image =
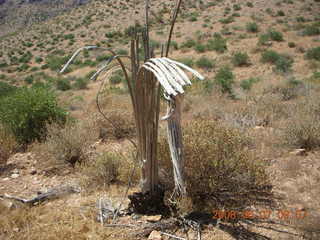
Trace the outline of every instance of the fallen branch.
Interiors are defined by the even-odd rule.
[[[15,200],[28,205],[33,206],[39,203],[44,201],[49,200],[55,199],[66,195],[74,193],[78,193],[80,192],[74,188],[76,187],[70,186],[63,186],[65,187],[55,188],[54,188],[45,193],[42,193],[35,197],[31,199],[26,199],[9,195],[8,194],[2,195],[0,195],[0,198],[10,199]]]
[[[181,240],[185,240],[187,239],[183,238],[170,234],[164,232],[160,232],[161,235],[165,235],[169,237]]]

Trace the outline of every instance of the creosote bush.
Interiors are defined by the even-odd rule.
[[[135,121],[134,120],[132,114],[127,113],[123,111],[113,111],[106,114],[106,115],[110,121],[114,124],[114,126],[108,121],[105,119],[101,117],[97,120],[97,124],[98,128],[99,136],[102,140],[113,139],[118,139],[134,137],[136,133]]]
[[[97,137],[95,133],[93,126],[85,122],[81,123],[68,122],[65,126],[62,127],[56,124],[52,124],[47,127],[48,131],[47,138],[45,142],[41,146],[43,150],[40,152],[45,152],[49,153],[50,160],[58,164],[63,164],[67,163],[73,166],[78,163],[84,162],[87,158],[86,151],[88,150],[89,144],[93,142]]]
[[[221,88],[221,92],[224,93],[232,94],[233,92],[232,86],[234,83],[234,75],[229,66],[225,66],[221,68],[220,68],[216,75],[215,76],[214,80],[217,85]]]
[[[294,105],[290,112],[289,121],[285,124],[283,137],[286,144],[293,147],[300,148],[304,148],[308,150],[316,149],[320,147],[320,103],[317,94],[312,94],[306,97],[303,101]]]
[[[245,66],[249,66],[251,63],[250,64],[250,59],[248,54],[244,52],[237,52],[233,54],[232,61],[233,65],[239,67]]]
[[[232,208],[235,207],[245,207],[249,202],[253,201],[257,194],[250,194],[251,190],[253,192],[262,188],[266,182],[267,178],[263,164],[257,160],[255,160],[248,150],[249,140],[244,134],[234,129],[225,127],[216,121],[201,119],[190,122],[183,127],[183,133],[185,160],[185,178],[189,203],[188,209],[181,209],[182,211],[201,210],[207,210],[211,212],[214,209],[222,207]],[[158,156],[160,163],[164,168],[165,179],[172,179],[172,164],[170,160],[170,154],[166,139],[164,137],[159,140]],[[178,208],[184,208],[184,206],[178,204]]]
[[[124,155],[120,153],[114,152],[104,152],[104,153],[96,158],[96,159],[85,162],[81,168],[81,171],[83,175],[83,182],[86,187],[108,186],[115,183],[123,183],[127,184],[130,179],[132,184],[138,183],[139,179],[138,169],[137,165],[134,172],[132,172],[134,168],[134,164],[133,160]]]
[[[46,135],[46,124],[56,122],[62,124],[66,121],[67,113],[65,110],[58,106],[58,103],[56,97],[53,92],[43,87],[33,87],[31,88],[20,88],[16,90],[11,94],[1,99],[0,110],[0,122],[13,133],[17,141],[21,144],[28,144],[35,140],[43,140]]]

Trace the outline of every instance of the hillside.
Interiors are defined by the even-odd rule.
[[[320,0],[233,0],[197,1],[185,0],[182,5],[175,28],[169,57],[192,67],[205,76],[205,81],[191,80],[193,84],[186,89],[182,114],[189,198],[174,205],[184,214],[201,211],[213,218],[222,211],[237,213],[251,212],[270,215],[263,217],[225,217],[220,221],[202,222],[202,239],[304,239],[317,240],[320,236],[320,191],[319,187],[320,175],[320,99]],[[0,115],[0,172],[0,239],[148,239],[171,239],[166,235],[151,237],[149,231],[136,235],[141,226],[148,226],[160,216],[121,215],[115,227],[102,227],[97,218],[101,201],[120,203],[129,181],[133,184],[128,193],[139,191],[139,167],[133,163],[134,149],[131,142],[136,136],[130,98],[123,74],[117,69],[104,73],[96,80],[89,79],[93,73],[105,64],[111,54],[98,50],[83,51],[63,75],[58,72],[74,52],[81,47],[93,45],[114,49],[118,55],[128,55],[132,30],[135,25],[142,29],[144,22],[144,1],[137,0],[83,1],[70,0],[52,1],[24,1],[0,0],[0,106]],[[44,102],[54,109],[49,114],[57,114],[58,118],[71,117],[64,128],[60,124],[48,126],[46,140],[34,137],[26,140],[23,135],[5,128],[13,108],[23,101],[22,96],[26,99],[19,111],[24,112],[11,121],[15,124],[28,115],[25,108],[36,111]],[[170,26],[171,12],[175,4],[172,0],[150,1],[150,42],[156,56],[160,56],[162,44],[166,42]],[[65,185],[76,186],[77,192],[30,208],[6,198],[5,194],[25,198]],[[168,161],[168,150],[164,142],[166,122],[160,120],[159,145],[160,177],[164,185],[170,189],[173,176]],[[197,239],[197,230],[188,226],[185,232],[180,221],[178,226],[163,230],[154,228],[186,239]],[[105,115],[120,127],[116,130],[99,114],[96,102],[98,91],[101,106]],[[165,116],[166,101],[161,101],[160,116]],[[29,122],[29,129],[23,134],[34,133],[34,124]],[[142,62],[145,52],[140,49],[138,53]],[[166,214],[162,212],[161,221],[167,221]],[[217,167],[220,159],[224,159],[222,168]],[[122,205],[129,204],[127,198]]]

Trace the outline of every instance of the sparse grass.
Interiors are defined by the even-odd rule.
[[[303,29],[302,34],[304,36],[313,36],[320,35],[320,27],[318,25],[314,24],[312,25],[308,25]]]

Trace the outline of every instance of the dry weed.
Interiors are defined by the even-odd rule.
[[[185,155],[185,173],[188,195],[191,201],[193,210],[211,210],[217,207],[240,208],[245,206],[255,200],[254,198],[257,197],[257,192],[265,186],[267,179],[264,166],[261,162],[253,158],[248,149],[248,143],[250,142],[247,137],[237,130],[225,127],[215,121],[202,119],[190,122],[184,127],[183,136]],[[160,138],[158,159],[164,167],[167,179],[172,179],[172,169],[169,151],[165,138]],[[250,194],[254,191],[257,191],[255,194]],[[190,206],[190,200],[187,205]]]
[[[10,156],[17,147],[18,145],[16,141],[14,136],[7,130],[0,125],[0,165],[6,164],[7,161]]]

